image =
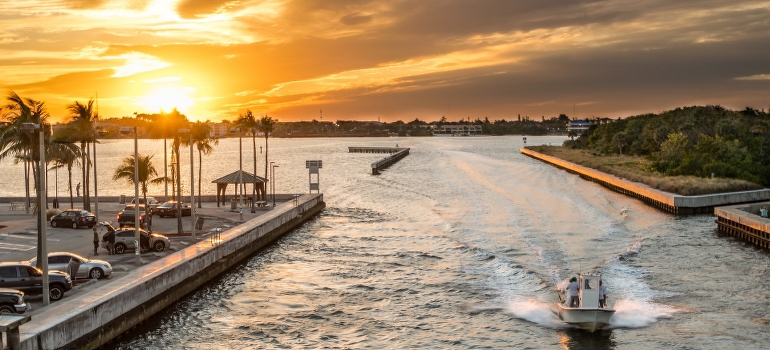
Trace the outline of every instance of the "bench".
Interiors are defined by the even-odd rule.
[[[23,202],[11,202],[10,204],[10,208],[12,211],[19,210],[25,210],[26,208],[26,204]]]
[[[30,315],[14,315],[4,314],[0,316],[0,332],[7,333],[7,341],[9,349],[15,350],[17,349],[21,349],[20,340],[19,326],[30,321],[31,317]],[[2,335],[0,334],[0,346],[2,346]]]
[[[253,203],[256,205],[254,206],[259,207],[266,207],[267,205],[267,201],[257,201]]]

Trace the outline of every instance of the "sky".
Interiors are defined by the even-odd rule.
[[[53,121],[66,121],[68,104],[96,99],[102,119],[178,109],[192,120],[233,120],[249,108],[256,116],[268,115],[281,121],[314,120],[372,120],[391,121],[484,119],[549,118],[564,113],[572,118],[621,117],[695,105],[720,105],[730,109],[770,109],[770,2],[763,0],[549,0],[529,1],[507,0],[333,0],[63,0],[0,1],[0,89],[45,102]]]

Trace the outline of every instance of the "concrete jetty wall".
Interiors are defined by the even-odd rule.
[[[139,267],[122,277],[88,293],[50,305],[21,328],[22,350],[94,348],[101,346],[170,305],[216,276],[224,272],[321,211],[325,206],[322,194],[305,194],[299,197],[296,205],[291,201],[283,203],[271,211],[222,233],[220,241],[214,243],[206,239],[150,264]]]
[[[770,202],[763,203],[718,207],[714,209],[714,213],[717,217],[716,222],[719,230],[729,235],[737,237],[763,248],[770,249],[770,219],[761,216],[760,208],[770,209]]]
[[[694,196],[683,196],[655,189],[643,184],[627,180],[593,169],[582,166],[554,157],[550,156],[522,147],[519,152],[526,155],[546,162],[571,172],[578,174],[582,177],[598,183],[606,187],[638,199],[661,210],[676,214],[712,213],[717,206],[764,201],[770,200],[770,190],[766,189],[753,191],[746,191]]]
[[[372,172],[373,175],[377,175],[382,170],[397,162],[409,154],[409,148],[404,148],[399,151],[387,157],[376,162],[371,164]]]

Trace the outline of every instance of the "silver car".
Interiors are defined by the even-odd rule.
[[[75,264],[79,264],[76,279],[85,279],[87,278],[98,279],[110,276],[113,272],[113,268],[109,262],[103,260],[91,259],[86,258],[74,253],[66,252],[53,252],[48,254],[48,260],[49,270],[55,270],[70,273],[70,260]],[[37,257],[29,260],[29,264],[33,266],[37,263]]]
[[[120,229],[116,229],[115,234],[115,246],[114,244],[115,253],[122,254],[127,250],[131,249],[132,250],[136,248],[135,243],[135,228],[127,227]],[[148,239],[150,249],[160,253],[162,251],[171,246],[170,240],[164,235],[153,233],[151,234],[144,230],[140,230],[140,233],[143,239]],[[101,243],[101,247],[106,248],[108,243],[102,239]]]

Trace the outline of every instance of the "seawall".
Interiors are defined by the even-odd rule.
[[[716,222],[719,230],[732,236],[742,239],[762,248],[770,249],[770,219],[761,216],[761,209],[767,210],[770,209],[770,201],[765,203],[738,205],[719,207],[714,209],[714,213],[717,217]]]
[[[304,194],[299,197],[296,204],[292,201],[283,203],[267,213],[222,233],[218,242],[213,242],[207,239],[185,248],[155,262],[137,268],[126,275],[90,292],[49,305],[43,312],[35,315],[31,321],[20,328],[22,349],[32,350],[45,349],[91,349],[101,346],[150,317],[261,249],[321,211],[325,206],[322,194]]]
[[[753,191],[746,191],[694,196],[683,196],[655,189],[643,184],[627,180],[593,169],[579,165],[525,148],[521,148],[520,153],[532,157],[579,175],[584,178],[598,183],[608,188],[638,199],[661,210],[676,214],[713,213],[714,207],[726,205],[764,201],[770,200],[770,190],[766,189]]]

